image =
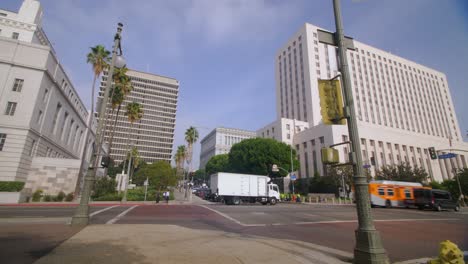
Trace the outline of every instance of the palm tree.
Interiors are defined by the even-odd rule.
[[[91,115],[88,122],[88,128],[85,141],[85,144],[87,144],[89,137],[90,131],[93,123],[94,113],[95,111],[94,106],[95,88],[96,80],[109,65],[110,57],[111,52],[105,49],[104,45],[98,45],[91,48],[91,52],[87,54],[87,63],[92,64],[92,70],[94,75],[93,80],[91,100]],[[88,149],[84,146],[83,151],[81,167],[79,172],[80,176],[77,182],[77,185],[75,189],[75,197],[78,197],[80,187],[81,177],[82,179],[81,171],[83,170],[85,157]]]
[[[189,166],[189,172],[191,172],[192,168],[193,148],[194,143],[198,140],[199,136],[199,134],[196,128],[192,126],[186,130],[185,135],[185,139],[187,143],[187,155],[186,160]],[[186,188],[185,197],[187,197],[187,190]]]
[[[180,176],[180,173],[183,172],[183,166],[185,162],[186,156],[186,149],[185,145],[180,145],[179,147],[178,145],[177,151],[174,157],[174,159],[176,163],[177,175]]]
[[[125,67],[121,68],[116,68],[113,77],[115,85],[114,91],[112,98],[112,105],[113,109],[111,115],[112,117],[115,107],[117,107],[117,111],[115,117],[114,122],[111,127],[113,131],[110,133],[109,148],[109,155],[111,154],[114,135],[118,118],[121,108],[122,104],[126,97],[131,91],[133,87],[131,83],[131,79],[126,75],[128,68]]]
[[[126,113],[128,120],[131,124],[130,129],[130,131],[128,131],[127,146],[129,146],[130,140],[130,135],[133,128],[133,126],[134,122],[139,120],[143,117],[143,112],[142,108],[140,104],[135,102],[133,102],[126,105]],[[125,192],[122,201],[126,202],[127,200],[127,191],[129,175],[128,175],[127,179],[127,183],[125,186]],[[130,155],[129,166],[130,169],[130,164],[132,160],[132,151],[131,153],[129,148]]]

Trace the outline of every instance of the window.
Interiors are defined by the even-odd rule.
[[[3,133],[0,133],[0,151],[2,151],[5,143],[6,137],[7,135]]]
[[[288,124],[286,124],[286,129],[289,130],[290,130],[290,125]]]
[[[46,102],[48,93],[50,91],[47,89],[46,88],[43,96],[43,102]]]
[[[29,156],[33,156],[33,152],[36,144],[36,142],[34,139],[32,142],[31,148],[29,154]]]
[[[61,110],[62,106],[60,103],[58,103],[56,109],[56,110],[52,124],[52,130],[51,130],[54,134],[55,132],[55,130],[58,116]]]
[[[287,139],[290,139],[291,138],[289,132],[287,135]]]
[[[407,189],[406,188],[404,192],[405,194],[405,199],[411,199],[411,190]]]
[[[394,190],[392,189],[387,189],[387,196],[394,196]]]
[[[43,113],[40,109],[39,111],[37,121],[37,123],[40,123],[42,119],[42,115]]]
[[[12,91],[21,92],[22,90],[23,85],[24,81],[23,79],[15,79],[15,80]]]
[[[324,144],[324,137],[319,137],[319,140],[321,144]]]
[[[5,115],[8,115],[13,116],[15,112],[17,104],[16,102],[8,102],[7,105],[6,112],[5,110]]]
[[[12,33],[12,38],[14,39],[18,39],[19,37],[19,33],[15,32]]]
[[[312,139],[311,141],[311,145],[314,146],[315,146],[315,139]]]
[[[384,189],[382,188],[378,188],[378,194],[381,195],[385,195]]]

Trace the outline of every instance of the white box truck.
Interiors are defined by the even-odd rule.
[[[266,176],[232,173],[218,172],[218,173],[211,175],[210,189],[213,194],[217,195],[218,199],[224,200],[226,204],[238,205],[242,202],[249,202],[251,203],[260,202],[265,206],[268,202],[272,205],[276,204],[279,200],[280,196],[278,185],[270,183],[270,178]]]

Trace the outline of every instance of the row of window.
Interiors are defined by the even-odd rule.
[[[423,78],[406,70],[406,65],[403,65],[405,70],[384,64],[383,66],[380,61],[377,67],[377,61],[369,59],[369,67],[364,59],[350,52],[354,83],[356,94],[358,115],[359,119],[363,121],[381,124],[385,125],[417,132],[448,137],[447,127],[448,127],[447,117],[444,112],[451,113],[450,104],[448,100],[447,91],[442,81],[442,89],[445,93],[446,103],[448,107],[448,111],[444,111],[445,107],[437,76],[422,72]],[[364,72],[366,82],[364,82],[362,75],[362,68]],[[452,117],[452,124],[455,131],[457,130]],[[425,77],[426,76],[431,76],[432,80]],[[359,87],[366,87],[366,90]],[[420,119],[425,121],[420,123]],[[425,128],[430,126],[430,130]],[[358,93],[361,88],[361,94]],[[364,116],[361,110],[364,110]],[[387,114],[389,118],[387,122]],[[370,75],[369,79],[368,68]]]

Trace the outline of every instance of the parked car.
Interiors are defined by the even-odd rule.
[[[428,208],[434,210],[441,211],[444,209],[454,209],[455,211],[459,211],[460,207],[457,201],[452,198],[450,192],[444,190],[432,189],[414,189],[414,196],[415,200],[414,204],[418,209],[422,210]]]

